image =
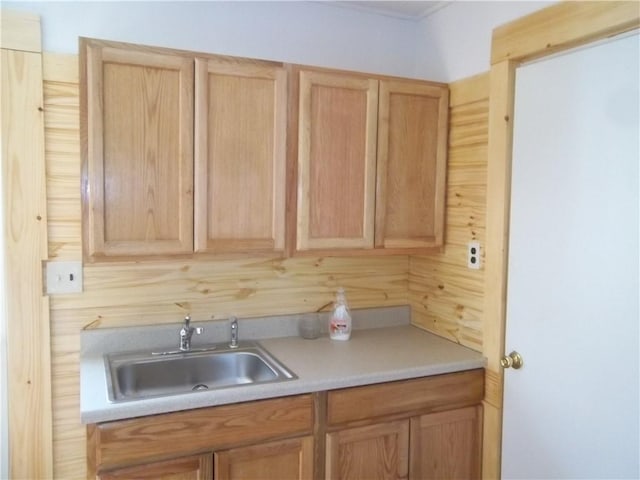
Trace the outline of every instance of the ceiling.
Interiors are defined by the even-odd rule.
[[[452,2],[450,1],[419,1],[415,0],[407,1],[372,1],[357,0],[353,1],[338,1],[329,3],[339,6],[382,15],[412,20],[418,20],[431,14]]]

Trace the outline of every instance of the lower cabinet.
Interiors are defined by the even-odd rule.
[[[112,479],[161,479],[165,480],[253,478],[306,479],[313,477],[314,423],[315,395],[307,394],[182,411],[89,425],[87,429],[87,478]]]
[[[327,434],[326,474],[328,479],[354,480],[369,479],[471,479],[480,478],[481,442],[481,406],[476,406],[420,416],[405,420],[375,424],[362,427],[350,428]]]
[[[480,369],[448,374],[330,391],[327,395],[326,455],[325,472],[327,479],[336,480],[361,479],[385,479],[446,480],[460,479],[471,480],[481,477],[481,428],[482,410],[481,403],[484,393],[484,371]]]
[[[475,406],[425,415],[411,419],[411,432],[410,477],[417,479],[476,479],[481,477],[481,431],[482,407]]]
[[[149,463],[132,467],[127,467],[118,469],[100,474],[97,478],[101,480],[131,480],[135,479],[146,480],[209,480],[213,478],[213,463],[211,454],[204,454],[163,461]]]
[[[177,480],[285,480],[439,479],[479,479],[481,472],[482,401],[484,390],[484,370],[474,370],[323,392],[205,408],[89,425],[87,452],[87,478],[106,480],[142,479]]]
[[[406,479],[408,474],[409,448],[409,420],[404,420],[341,430],[336,432],[327,434],[326,457],[326,475],[328,479],[351,479],[355,480],[368,479]]]
[[[275,480],[307,480],[313,478],[314,443],[312,435],[300,438],[273,442],[221,451],[214,454],[215,460],[215,480],[243,480],[252,479]]]
[[[125,467],[102,473],[97,476],[100,480],[211,480],[247,480],[251,479],[270,480],[308,480],[313,478],[313,466],[314,444],[312,435],[303,438],[285,440],[224,450],[217,452],[143,464],[131,467]]]

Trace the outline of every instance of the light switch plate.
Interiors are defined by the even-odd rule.
[[[47,294],[81,293],[83,286],[83,275],[82,262],[78,261],[72,261],[68,262],[48,262],[46,268],[46,278]]]

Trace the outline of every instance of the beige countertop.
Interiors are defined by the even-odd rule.
[[[372,309],[354,314],[354,330],[350,341],[334,341],[325,336],[310,341],[293,335],[291,329],[271,330],[284,335],[276,338],[262,338],[258,333],[253,338],[296,375],[296,379],[279,383],[241,386],[162,397],[113,403],[108,398],[105,366],[103,356],[105,352],[132,350],[129,345],[137,345],[140,350],[147,346],[135,338],[145,329],[118,329],[126,332],[107,332],[113,336],[111,341],[98,336],[97,332],[90,333],[94,338],[83,343],[81,358],[81,419],[83,423],[94,423],[168,412],[327,390],[448,373],[484,367],[486,362],[481,354],[408,324],[408,313],[395,307],[390,309]],[[356,317],[371,319],[378,314],[382,321],[356,321]],[[251,331],[250,324],[244,325],[240,323],[241,340],[243,331]],[[295,322],[300,316],[288,319],[288,323]],[[118,333],[122,340],[114,342]]]

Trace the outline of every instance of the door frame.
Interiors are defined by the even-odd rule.
[[[483,479],[501,478],[502,411],[504,375],[500,362],[505,346],[508,252],[514,105],[515,99],[515,71],[519,64],[640,28],[640,7],[636,1],[602,2],[575,2],[567,1],[546,8],[496,28],[492,34],[490,79],[487,187],[487,214],[486,227],[484,324],[483,353],[487,359],[485,386],[483,446]]]

